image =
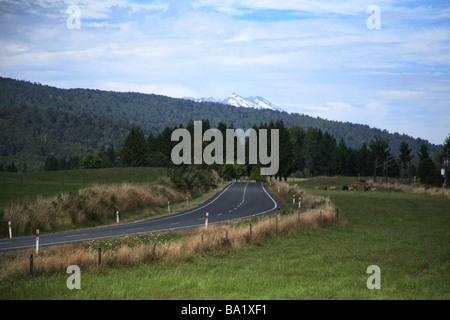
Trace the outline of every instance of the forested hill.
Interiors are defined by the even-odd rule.
[[[83,156],[87,152],[97,152],[105,149],[110,145],[119,145],[132,125],[138,125],[148,132],[159,132],[165,128],[187,123],[191,120],[209,119],[211,126],[216,128],[221,121],[227,124],[233,124],[235,128],[247,129],[256,124],[267,123],[271,120],[282,120],[287,127],[298,125],[306,129],[311,126],[332,134],[338,142],[342,137],[349,148],[359,149],[363,143],[368,143],[377,136],[389,140],[392,153],[396,156],[402,142],[406,142],[416,155],[422,144],[427,144],[432,155],[440,151],[439,147],[421,139],[415,139],[406,135],[394,134],[364,125],[331,121],[300,114],[293,114],[269,110],[258,110],[208,102],[202,103],[152,94],[126,93],[86,89],[62,89],[40,84],[0,77],[0,135],[1,143],[0,155],[4,164],[17,158],[17,162],[29,161],[28,165],[34,168],[36,161],[44,161],[47,156],[52,154],[59,159],[73,155]]]
[[[125,138],[131,128],[125,121],[114,121],[99,116],[86,114],[78,115],[63,111],[58,111],[50,109],[41,110],[36,107],[31,108],[24,105],[18,108],[0,107],[0,165],[8,166],[14,163],[19,171],[27,170],[38,171],[43,169],[46,158],[52,155],[60,159],[69,159],[76,156],[83,156],[90,152],[95,153],[106,150],[108,146],[118,147]]]

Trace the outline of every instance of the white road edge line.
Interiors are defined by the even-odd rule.
[[[240,217],[236,219],[228,220],[226,221],[232,221],[241,220],[253,216],[261,215],[276,209],[277,205],[276,201],[274,200],[266,190],[261,182],[261,187],[266,194],[272,201],[274,203],[274,207],[272,208],[258,213],[243,217]],[[193,225],[178,227],[168,228],[150,231],[145,233],[161,232],[175,230],[188,229],[201,226],[204,224],[195,224]],[[234,184],[233,182],[219,194],[219,196],[209,203],[203,206],[193,210],[184,213],[179,215],[184,215],[198,210],[203,208],[214,202]],[[0,251],[19,249],[32,247],[35,245],[24,245],[20,246],[5,248],[0,248]],[[78,241],[90,241],[99,239],[112,238],[109,234],[108,236],[104,236],[92,237],[85,239],[81,239]],[[68,240],[66,241],[62,241],[51,243],[46,244],[42,244],[42,246],[51,246],[68,243],[72,241]],[[218,224],[225,221],[219,221]],[[133,234],[137,234],[140,232],[136,232]]]

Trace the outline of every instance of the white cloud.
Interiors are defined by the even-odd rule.
[[[450,28],[445,19],[450,11],[442,5],[409,2],[407,8],[394,1],[376,1],[381,9],[381,30],[368,30],[366,9],[373,1],[306,1],[238,0],[212,1],[155,1],[143,4],[126,0],[89,1],[85,0],[49,1],[35,1],[23,2],[3,1],[0,11],[0,74],[67,87],[88,87],[164,94],[177,97],[188,96],[226,96],[234,91],[246,96],[261,95],[290,111],[303,112],[324,118],[368,124],[382,128],[408,128],[397,119],[409,119],[417,125],[423,120],[424,127],[440,118],[435,116],[448,108],[450,81],[448,74],[450,65]],[[81,30],[70,30],[66,28],[67,8],[71,3],[81,8]],[[437,125],[448,128],[450,124],[442,121]],[[424,109],[431,117],[423,117]]]
[[[120,80],[116,81],[103,82],[99,83],[97,88],[104,90],[114,91],[121,92],[135,92],[151,94],[160,94],[172,97],[180,98],[185,97],[193,97],[198,96],[198,92],[179,84],[166,84],[162,83],[154,84],[148,84],[136,83],[131,80],[127,81]]]
[[[389,90],[387,91],[380,91],[379,95],[385,98],[392,99],[409,99],[414,98],[420,95],[424,94],[424,92],[420,91],[411,91],[393,90]]]
[[[0,52],[3,52],[7,54],[23,53],[29,51],[32,47],[33,46],[29,45],[12,41],[0,41]]]
[[[375,120],[375,124],[380,124],[379,122],[386,116],[389,110],[389,106],[376,101],[371,101],[363,106],[356,106],[346,102],[328,102],[318,105],[298,105],[298,109],[304,113],[314,117],[319,117],[325,119],[343,122],[351,122],[361,124],[373,125]]]
[[[206,0],[200,0],[196,2],[196,6],[203,7],[201,6],[223,8],[225,7],[230,8],[243,8],[255,10],[290,10],[320,13],[328,12],[332,13],[351,14],[365,10],[369,4],[366,5],[363,1],[351,0],[353,1],[326,1],[304,0],[300,1],[296,0],[282,0],[278,1],[268,0],[229,0],[225,1],[219,0],[214,1]],[[364,2],[368,3],[371,1],[366,1]]]

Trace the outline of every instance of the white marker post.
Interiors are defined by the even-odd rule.
[[[301,208],[301,201],[302,201],[300,196],[299,199],[299,208]]]
[[[116,212],[117,224],[119,224],[119,211],[117,210]]]
[[[9,238],[12,239],[12,232],[11,221],[9,221]]]
[[[186,197],[187,207],[189,204],[189,197]]]
[[[39,252],[39,229],[36,229],[36,254],[40,253]]]
[[[208,226],[208,222],[209,214],[210,213],[206,212],[205,227],[206,230]]]
[[[168,200],[168,211],[170,214],[170,202]]]
[[[293,196],[293,204],[295,204],[295,193]]]

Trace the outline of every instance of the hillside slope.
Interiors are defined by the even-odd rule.
[[[114,92],[88,89],[62,89],[40,84],[0,77],[0,106],[2,113],[0,126],[1,152],[3,165],[13,160],[33,162],[40,161],[50,154],[60,157],[66,157],[70,155],[82,155],[88,151],[97,151],[111,144],[116,145],[120,144],[131,125],[139,125],[147,132],[158,131],[194,120],[209,119],[212,127],[216,127],[221,122],[233,124],[235,128],[249,128],[255,124],[266,123],[271,121],[282,120],[287,127],[298,125],[306,129],[312,126],[331,133],[338,141],[343,137],[347,146],[356,149],[360,148],[363,143],[369,143],[376,135],[389,140],[392,153],[397,156],[401,142],[407,142],[414,155],[418,153],[421,144],[427,144],[432,155],[441,150],[438,146],[434,145],[423,139],[415,139],[406,135],[394,134],[364,125],[325,120],[302,114],[290,114],[286,112],[240,108],[224,104],[209,102],[202,103],[152,94]],[[38,113],[46,119],[46,123],[40,123]],[[55,145],[49,146],[49,138]],[[36,130],[35,126],[45,126]],[[15,114],[12,109],[17,109]]]

